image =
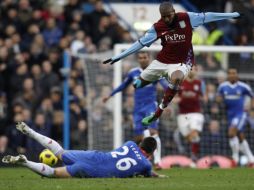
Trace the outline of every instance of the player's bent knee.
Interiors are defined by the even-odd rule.
[[[66,167],[57,167],[59,168],[55,168],[54,171],[54,176],[57,178],[70,178],[71,176],[68,172]]]
[[[171,80],[173,81],[177,81],[175,82],[179,81],[182,81],[184,78],[184,73],[182,71],[178,70],[174,72],[171,74]]]

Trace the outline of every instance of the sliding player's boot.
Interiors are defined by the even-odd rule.
[[[26,156],[22,155],[15,156],[7,155],[8,156],[4,156],[2,160],[3,163],[12,164],[21,164],[27,162],[27,160]]]
[[[17,122],[16,127],[16,129],[23,133],[24,134],[28,134],[30,129],[28,125],[24,122]]]

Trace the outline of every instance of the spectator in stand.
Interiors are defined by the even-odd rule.
[[[211,120],[208,125],[208,130],[204,130],[204,133],[201,138],[201,148],[206,155],[219,155],[223,153],[221,152],[223,143],[222,140],[222,135],[220,129],[220,124],[218,120]]]
[[[51,127],[52,127],[50,123],[47,123],[47,122],[43,113],[41,112],[37,112],[35,115],[34,122],[30,125],[32,129],[36,131],[41,133],[42,134],[49,136],[51,136]],[[37,157],[40,152],[45,148],[41,146],[41,145],[32,139],[28,138],[30,139],[27,139],[27,149],[32,152],[33,152],[36,157]]]
[[[59,43],[60,39],[62,36],[62,32],[60,28],[56,25],[56,22],[54,18],[49,18],[46,23],[46,29],[44,29],[42,33],[47,46],[50,47],[55,46]]]

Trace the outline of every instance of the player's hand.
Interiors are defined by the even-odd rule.
[[[111,65],[120,60],[121,59],[115,59],[114,61],[111,57],[110,59],[108,59],[104,61],[103,60],[103,64],[107,64],[110,63]]]
[[[239,19],[244,18],[245,14],[244,16],[244,13],[239,13],[238,11],[239,15],[238,17],[234,17],[234,19]]]
[[[166,175],[161,174],[157,176],[159,177],[157,178],[168,178],[168,176]]]
[[[110,96],[106,97],[105,96],[102,100],[103,103],[106,103],[110,98]]]

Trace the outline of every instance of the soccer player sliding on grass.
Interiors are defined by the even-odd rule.
[[[145,125],[149,125],[160,117],[163,111],[172,100],[178,91],[182,82],[189,72],[194,62],[194,56],[192,44],[192,29],[209,22],[235,18],[239,18],[242,16],[238,12],[230,13],[216,13],[210,12],[204,13],[182,12],[176,13],[171,2],[161,2],[159,9],[162,18],[156,23],[137,41],[128,49],[117,55],[103,62],[105,64],[109,63],[112,64],[127,56],[140,50],[145,46],[149,47],[153,43],[158,39],[161,39],[162,50],[158,54],[156,59],[143,71],[138,79],[134,83],[134,88],[140,88],[157,80],[162,76],[166,76],[169,83],[168,88],[165,90],[163,99],[160,105],[152,115],[146,117],[141,121]]]
[[[153,137],[144,138],[142,142],[138,145],[132,141],[128,141],[119,148],[110,152],[91,151],[69,150],[65,150],[54,140],[40,134],[33,130],[25,122],[19,122],[16,126],[17,130],[39,142],[43,146],[53,152],[65,165],[64,167],[53,168],[45,164],[29,161],[24,155],[12,156],[8,155],[2,158],[2,162],[10,164],[15,164],[24,166],[41,175],[47,177],[51,177],[66,178],[71,177],[94,178],[107,178],[112,177],[123,178],[136,176],[153,177],[167,177],[163,175],[159,175],[152,171],[152,165],[148,159],[153,153],[157,146],[156,141]]]

